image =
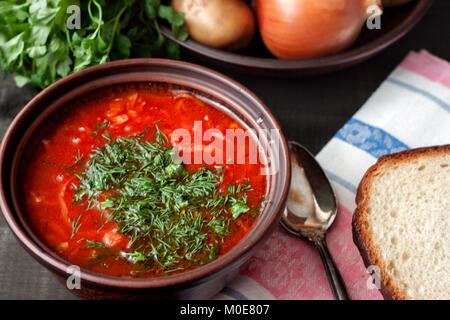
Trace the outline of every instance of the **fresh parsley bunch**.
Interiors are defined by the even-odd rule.
[[[17,85],[22,86],[28,83],[43,89],[68,74],[81,70],[87,67],[113,60],[135,57],[159,57],[179,59],[179,49],[178,45],[164,37],[159,30],[158,19],[163,19],[171,25],[175,36],[183,41],[188,38],[188,32],[183,13],[176,13],[171,6],[162,4],[160,0],[80,0],[9,0],[0,2],[0,64],[4,77],[11,73],[17,73],[15,80]],[[72,14],[68,8],[74,5],[79,7],[80,28],[69,29],[67,22]],[[154,28],[150,27],[153,22]]]

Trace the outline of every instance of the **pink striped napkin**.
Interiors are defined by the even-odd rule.
[[[329,248],[346,283],[349,293],[353,299],[382,299],[362,261],[359,253],[352,240],[351,219],[355,207],[354,200],[356,188],[365,171],[382,155],[410,148],[424,146],[450,143],[450,64],[424,50],[417,53],[412,51],[365,104],[332,139],[317,156],[318,159],[331,181],[339,202],[339,213],[327,236]],[[242,268],[239,277],[215,298],[221,299],[333,299],[327,278],[318,253],[311,243],[288,234],[279,226],[261,249]]]

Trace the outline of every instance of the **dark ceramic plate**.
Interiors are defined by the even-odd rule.
[[[236,71],[259,75],[283,77],[295,77],[308,76],[330,72],[346,68],[364,61],[370,58],[398,40],[412,29],[423,17],[432,5],[435,0],[416,0],[409,4],[394,8],[386,8],[382,17],[380,30],[371,30],[364,28],[356,43],[350,48],[343,52],[330,56],[317,59],[287,61],[276,59],[265,47],[259,35],[256,35],[252,43],[245,50],[235,53],[210,48],[190,39],[184,42],[173,38],[170,28],[162,26],[162,32],[168,37],[180,44],[188,54],[211,65],[223,67]]]

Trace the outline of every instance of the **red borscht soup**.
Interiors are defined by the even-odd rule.
[[[23,166],[21,183],[23,204],[30,224],[38,237],[57,254],[75,265],[97,272],[119,277],[156,277],[179,273],[213,261],[234,247],[248,232],[263,207],[266,190],[266,179],[262,162],[236,161],[238,152],[243,152],[245,161],[251,158],[252,148],[234,143],[231,151],[225,142],[228,132],[246,129],[241,123],[207,99],[182,88],[161,84],[136,83],[117,85],[95,91],[68,105],[38,137]],[[194,144],[196,134],[208,138]],[[193,140],[186,136],[173,135],[180,132],[189,133]]]

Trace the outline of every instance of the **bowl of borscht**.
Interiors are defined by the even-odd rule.
[[[0,200],[2,212],[10,228],[22,246],[40,263],[52,272],[61,283],[77,296],[93,299],[163,298],[176,299],[203,299],[212,297],[234,278],[242,264],[247,261],[275,227],[285,206],[290,180],[290,167],[287,144],[278,122],[262,101],[240,84],[212,70],[184,62],[155,59],[132,59],[107,63],[89,68],[68,76],[42,91],[24,107],[11,124],[2,141],[0,161]]]

